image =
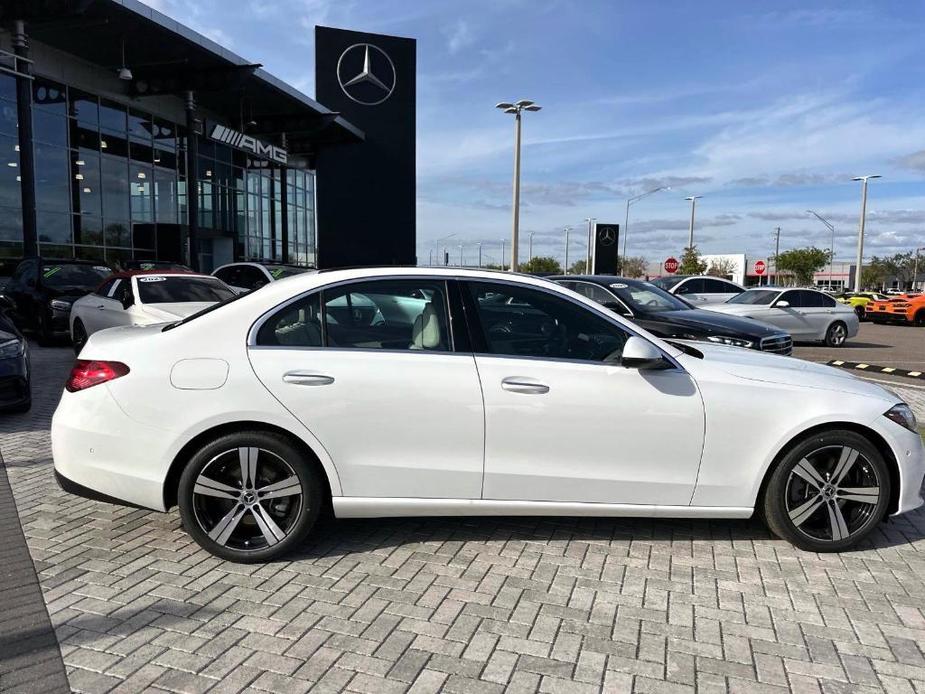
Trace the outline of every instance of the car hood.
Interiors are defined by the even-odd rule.
[[[759,321],[701,309],[692,309],[646,314],[643,318],[654,321],[663,322],[679,327],[685,327],[695,330],[717,335],[738,336],[745,336],[759,339],[773,335],[786,334],[779,328]]]
[[[850,373],[840,369],[791,357],[776,355],[754,350],[690,341],[689,345],[703,354],[703,362],[714,368],[744,380],[826,390],[878,398],[892,404],[902,399],[879,385],[869,381],[862,380]],[[678,358],[684,366],[691,365],[691,371],[695,373],[699,358],[688,355]]]
[[[166,322],[174,321],[185,318],[213,305],[216,302],[173,302],[171,303],[160,303],[144,304],[140,307],[143,313],[151,318]]]

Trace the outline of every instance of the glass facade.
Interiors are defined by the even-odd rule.
[[[51,257],[71,257],[104,260],[115,265],[129,258],[182,260],[185,256],[185,225],[187,220],[186,133],[184,126],[47,79],[36,78],[33,85],[33,128],[37,228],[40,254]],[[304,169],[279,169],[200,135],[198,185],[201,258],[204,269],[211,269],[212,251],[217,239],[228,239],[234,250],[222,259],[282,261],[282,174],[287,184],[289,262],[302,265],[315,264],[314,173]],[[21,257],[23,242],[15,79],[0,73],[0,257]]]

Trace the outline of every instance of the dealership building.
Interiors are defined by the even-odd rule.
[[[28,256],[93,259],[116,265],[128,259],[180,261],[206,271],[229,261],[254,260],[322,267],[415,263],[415,42],[410,39],[315,27],[316,100],[307,96],[249,61],[136,0],[0,0],[0,259]]]

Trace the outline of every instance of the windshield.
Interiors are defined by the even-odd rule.
[[[266,265],[264,266],[274,279],[277,280],[303,273],[308,271],[308,268],[303,268],[294,266],[278,265]]]
[[[137,277],[139,301],[144,304],[195,302],[221,302],[231,297],[235,294],[222,282],[215,278],[176,276],[147,275]]]
[[[645,312],[660,312],[692,309],[691,306],[660,288],[651,284],[631,284],[617,282],[609,285],[610,290],[615,294],[634,311]]]
[[[662,277],[651,280],[652,284],[664,290],[669,290],[682,281],[686,277],[676,277]]]
[[[730,299],[727,303],[734,304],[769,305],[780,294],[780,290],[749,290],[740,293]]]
[[[111,269],[103,265],[94,265],[59,263],[42,264],[42,284],[49,287],[56,288],[70,287],[89,290],[95,289],[102,281],[112,274]]]

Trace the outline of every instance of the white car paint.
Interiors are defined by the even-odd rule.
[[[311,271],[309,269],[291,265],[251,262],[236,262],[223,265],[215,269],[211,274],[225,282],[237,293],[243,293],[255,290],[265,285],[296,273],[301,273]]]
[[[139,274],[106,280],[97,291],[80,298],[72,306],[69,320],[71,336],[74,340],[74,327],[77,321],[81,322],[88,336],[104,329],[122,326],[138,326],[176,321],[200,311],[217,302],[172,302],[144,303],[139,292],[138,282],[161,278],[197,278],[220,283],[221,288],[232,290],[215,277],[188,273],[166,272],[153,274]],[[126,308],[120,298],[124,292],[131,292],[132,298],[131,304]]]
[[[880,387],[831,368],[756,351],[695,343],[703,358],[688,354],[578,294],[539,278],[471,270],[373,268],[304,274],[278,281],[169,331],[159,326],[119,328],[94,334],[83,349],[82,359],[117,360],[130,366],[129,375],[77,392],[64,392],[51,426],[55,470],[65,478],[101,493],[149,508],[166,511],[171,467],[187,443],[220,425],[269,425],[293,434],[315,453],[326,475],[337,516],[531,514],[747,517],[752,513],[763,477],[779,453],[799,434],[818,424],[846,423],[877,433],[887,443],[901,471],[897,514],[919,507],[925,454],[920,437],[883,416],[900,398]],[[650,344],[675,366],[661,371],[647,371],[605,362],[506,357],[460,352],[252,346],[249,340],[262,320],[292,298],[334,284],[394,277],[494,281],[555,294]],[[187,359],[211,359],[213,376],[198,386],[195,377],[171,386],[170,373]]]
[[[776,326],[789,332],[795,341],[824,341],[831,325],[838,322],[845,326],[848,338],[856,336],[859,330],[859,319],[853,307],[839,303],[825,293],[810,289],[789,289],[756,288],[748,290],[729,303],[705,306],[705,309],[730,315],[755,319]],[[765,296],[770,300],[760,304],[739,303],[751,296]],[[822,306],[802,306],[800,298],[805,296],[813,299],[812,303],[822,303]],[[784,306],[780,303],[785,301],[788,305]]]
[[[705,308],[709,305],[720,304],[726,302],[745,290],[742,286],[727,279],[709,276],[689,276],[670,286],[664,283],[672,279],[668,277],[657,279],[653,281],[656,285],[684,299],[699,308]]]

